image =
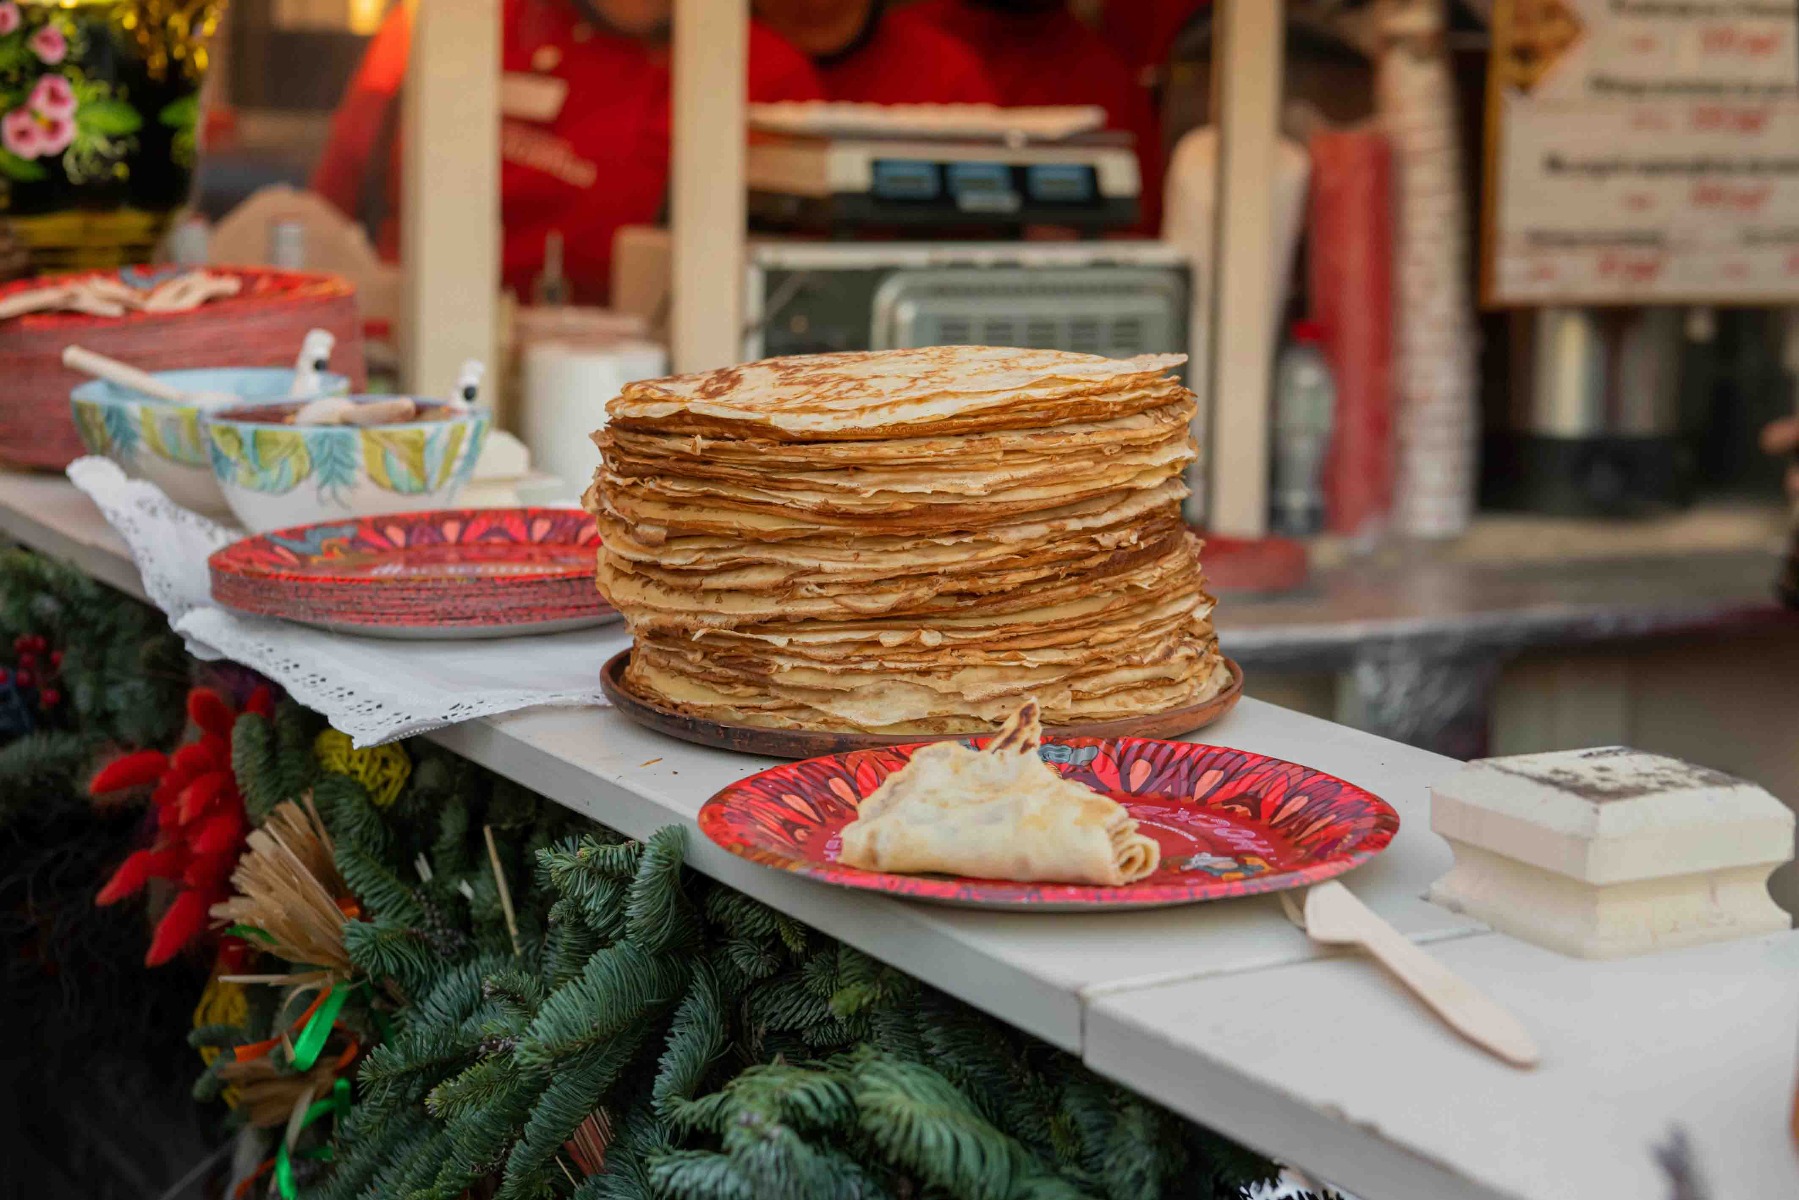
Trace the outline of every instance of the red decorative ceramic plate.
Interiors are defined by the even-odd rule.
[[[560,631],[617,619],[618,614],[597,595],[593,579],[599,537],[591,519],[582,512],[562,509],[516,508],[435,511],[318,523],[250,537],[214,553],[209,562],[214,600],[232,609],[367,635],[409,638],[471,638]]]
[[[1118,800],[1162,848],[1161,866],[1151,877],[1125,887],[1021,883],[935,875],[898,875],[837,865],[841,829],[855,818],[857,805],[920,746],[869,749],[773,767],[726,788],[701,808],[699,825],[721,847],[758,863],[835,884],[972,907],[1035,909],[1150,908],[1302,887],[1342,874],[1386,848],[1399,827],[1399,816],[1384,800],[1352,784],[1300,765],[1239,750],[1205,744],[1134,738],[1046,738],[1038,754],[1064,776]]]

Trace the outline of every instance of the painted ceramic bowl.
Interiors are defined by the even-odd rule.
[[[492,417],[486,409],[465,410],[438,401],[419,399],[420,418],[409,422],[367,426],[296,426],[284,423],[300,404],[286,401],[215,410],[204,415],[203,426],[213,473],[231,511],[246,528],[259,533],[328,520],[450,507],[472,474]],[[368,403],[392,398],[385,396],[351,396],[352,402]]]
[[[92,380],[73,389],[69,397],[75,425],[88,452],[112,458],[130,476],[152,482],[178,503],[193,510],[218,514],[227,512],[227,504],[214,475],[200,421],[201,410],[195,406],[164,403],[106,381]],[[186,392],[230,393],[252,402],[286,398],[295,374],[288,368],[214,368],[155,372],[154,377]],[[326,374],[323,379],[327,394],[345,394],[350,385],[344,376]]]

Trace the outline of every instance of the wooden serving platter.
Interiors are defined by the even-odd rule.
[[[788,759],[805,759],[865,749],[955,740],[980,734],[874,734],[817,730],[774,729],[696,718],[639,695],[627,687],[624,675],[631,651],[627,649],[613,656],[602,668],[601,684],[604,694],[620,712],[642,725],[688,742],[749,754]],[[1212,724],[1228,713],[1241,697],[1245,677],[1239,664],[1226,658],[1232,681],[1221,693],[1199,704],[1135,718],[1067,726],[1045,726],[1045,734],[1063,738],[1174,738]]]

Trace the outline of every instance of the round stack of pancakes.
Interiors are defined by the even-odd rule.
[[[1034,696],[1048,725],[1064,726],[1154,714],[1208,700],[1230,682],[1213,634],[1196,541],[1181,520],[1182,472],[1196,455],[1189,429],[1195,398],[1168,372],[1184,360],[1174,355],[1118,360],[1069,352],[978,347],[943,347],[772,359],[711,372],[633,383],[608,404],[609,425],[594,435],[603,460],[585,500],[601,531],[598,588],[624,616],[636,641],[624,683],[638,695],[700,718],[771,728],[898,733],[956,733],[989,730]]]

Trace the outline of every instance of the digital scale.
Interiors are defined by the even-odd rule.
[[[996,131],[984,137],[961,133],[953,137],[919,136],[918,130],[886,132],[865,129],[854,132],[756,131],[746,153],[749,218],[757,227],[770,230],[827,232],[838,237],[873,228],[946,232],[1045,225],[1072,227],[1088,233],[1133,227],[1139,219],[1140,179],[1132,138],[1127,133],[1092,130],[1046,139]]]

